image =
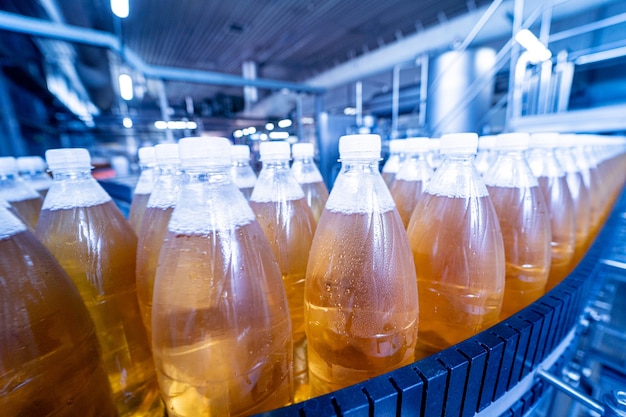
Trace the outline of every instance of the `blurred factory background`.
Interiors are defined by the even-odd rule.
[[[483,134],[515,130],[549,130],[604,133],[625,132],[626,122],[626,2],[620,0],[427,0],[423,1],[389,0],[268,0],[202,1],[131,0],[118,18],[108,0],[0,0],[0,155],[42,154],[46,148],[65,146],[88,147],[95,156],[127,155],[132,162],[138,147],[194,135],[219,135],[253,146],[256,141],[276,138],[314,142],[324,154],[320,165],[325,176],[331,175],[323,159],[334,160],[339,135],[363,130],[381,134],[384,140],[420,135],[437,136],[445,132],[472,131]],[[526,27],[550,53],[540,57],[516,35]]]

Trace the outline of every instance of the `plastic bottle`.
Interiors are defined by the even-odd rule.
[[[44,201],[40,220],[36,229],[36,235],[53,254],[68,274],[78,289],[94,322],[117,409],[120,416],[159,416],[163,414],[151,353],[137,302],[134,272],[135,268],[136,238],[126,219],[106,192],[91,175],[91,163],[88,151],[81,148],[53,149],[46,151],[46,160],[53,174],[53,183]]]
[[[44,160],[39,156],[25,156],[17,158],[17,164],[20,177],[33,189],[39,193],[44,198],[52,182],[51,176],[46,173],[46,165]]]
[[[405,146],[406,159],[402,164],[390,188],[391,195],[394,199],[399,213],[405,227],[407,227],[411,216],[417,202],[424,190],[426,185],[432,176],[434,171],[428,162],[426,157],[430,149],[430,140],[424,137],[422,138],[407,138]]]
[[[317,227],[309,258],[305,287],[305,318],[308,343],[309,379],[313,395],[319,395],[366,380],[413,362],[413,353],[417,336],[418,300],[414,266],[406,233],[392,198],[378,170],[381,146],[379,135],[349,135],[340,137],[339,150],[342,166]]]
[[[0,392],[0,408],[5,416],[117,416],[107,376],[102,361],[93,323],[75,286],[52,255],[23,224],[4,207],[0,205],[0,284],[0,303],[2,310],[0,317]]]
[[[441,165],[432,178],[414,210],[407,230],[415,263],[420,301],[420,324],[416,360],[468,338],[498,322],[504,292],[505,272],[504,244],[497,216],[485,185],[473,162],[477,146],[477,135],[472,133],[444,134],[441,139],[440,150],[443,160]]]
[[[232,181],[230,174],[230,144],[226,138],[184,138],[179,141],[180,156],[186,180],[168,226],[167,239],[162,248],[155,282],[152,313],[153,349],[162,394],[170,416],[207,416],[250,415],[283,406],[292,401],[292,344],[289,311],[281,274],[269,243],[245,198]]]
[[[429,141],[429,151],[427,155],[427,159],[431,167],[436,171],[441,164],[442,160],[440,152],[440,138],[431,138]]]
[[[572,197],[575,223],[575,244],[573,257],[570,266],[571,271],[583,257],[587,249],[587,243],[589,238],[591,215],[591,196],[590,191],[584,180],[583,173],[576,161],[573,150],[573,144],[567,141],[568,136],[561,136],[555,152],[558,161],[564,170],[568,187]]]
[[[17,213],[19,218],[26,222],[30,229],[34,230],[37,225],[43,200],[40,194],[23,181],[19,176],[16,159],[13,157],[0,157],[0,198],[10,204],[15,213]]]
[[[156,179],[153,190],[148,201],[142,225],[138,235],[136,273],[137,295],[142,319],[148,335],[148,340],[151,341],[152,313],[152,301],[154,284],[161,248],[166,237],[167,227],[181,190],[184,176],[180,167],[179,144],[168,143],[155,145]]]
[[[329,193],[319,170],[314,161],[314,147],[312,143],[297,143],[292,145],[292,149],[293,163],[291,168],[292,172],[302,188],[304,192],[306,200],[312,211],[317,223],[328,198]]]
[[[530,145],[533,150],[529,158],[529,163],[534,174],[537,178],[550,214],[551,233],[552,239],[551,245],[552,249],[550,273],[546,287],[546,292],[558,284],[570,272],[575,248],[575,236],[576,232],[573,201],[564,171],[555,156],[554,150],[558,141],[558,134],[546,133],[533,133],[531,137]]]
[[[390,186],[403,161],[404,157],[404,149],[405,141],[402,139],[393,139],[389,141],[389,156],[382,169],[382,176],[384,180],[388,187]]]
[[[231,148],[231,155],[232,161],[231,174],[233,181],[248,200],[257,181],[257,177],[250,165],[250,148],[246,145],[233,145]]]
[[[478,142],[477,154],[475,158],[475,165],[478,172],[482,175],[494,164],[497,157],[497,152],[495,151],[496,145],[496,135],[486,135],[484,136],[480,136]]]
[[[250,200],[250,205],[269,242],[280,269],[287,296],[291,320],[294,352],[294,377],[296,402],[308,398],[308,380],[306,336],[304,326],[304,289],[307,263],[315,229],[316,221],[306,199],[303,191],[289,167],[290,153],[290,144],[281,140],[276,142],[264,142],[260,144],[260,155],[263,166]]]
[[[153,190],[154,183],[156,178],[155,169],[156,160],[154,147],[141,147],[138,151],[138,156],[141,172],[132,197],[129,215],[129,222],[134,232],[138,235],[141,227],[148,200]]]
[[[487,170],[483,177],[498,217],[504,245],[506,266],[504,298],[500,318],[505,319],[533,302],[544,294],[550,268],[551,248],[551,233],[549,215],[539,184],[526,160],[524,152],[529,148],[529,135],[525,133],[498,134],[495,149],[499,155],[491,168]]]

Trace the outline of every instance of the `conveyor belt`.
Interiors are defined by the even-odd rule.
[[[271,417],[295,416],[299,417],[322,416],[365,417],[382,415],[399,416],[447,417],[452,416],[522,416],[535,405],[547,388],[547,384],[534,375],[540,369],[557,374],[569,361],[580,336],[581,328],[579,322],[587,305],[599,290],[605,274],[620,274],[626,278],[626,194],[623,193],[614,207],[611,215],[590,249],[575,270],[550,292],[520,312],[477,335],[445,350],[410,365],[350,387],[283,408],[262,414]]]

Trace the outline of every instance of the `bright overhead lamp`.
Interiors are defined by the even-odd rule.
[[[129,129],[133,127],[133,123],[132,119],[128,117],[124,117],[122,121],[124,127]]]
[[[267,124],[266,122],[265,129],[269,131],[270,131],[274,129],[274,124],[270,122],[268,122]]]
[[[522,29],[515,35],[515,39],[529,54],[531,63],[535,64],[549,60],[552,56],[551,52],[529,29]]]
[[[112,12],[118,17],[121,18],[127,18],[129,15],[129,0],[111,0],[110,3]]]
[[[133,90],[133,83],[132,79],[129,74],[121,73],[118,78],[119,83],[120,95],[123,99],[128,101],[133,99],[134,95]]]
[[[273,131],[269,133],[269,138],[272,139],[278,140],[279,139],[286,139],[291,135],[287,132],[279,132]]]
[[[286,128],[291,126],[292,125],[292,121],[289,119],[284,119],[279,121],[278,122],[278,127],[282,128]]]

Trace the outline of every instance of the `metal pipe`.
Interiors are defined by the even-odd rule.
[[[362,90],[362,81],[357,81],[355,84],[355,89],[356,111],[356,123],[357,127],[362,127],[362,121],[363,117],[362,112],[363,105]]]
[[[167,123],[170,121],[169,112],[169,106],[165,89],[165,86],[163,80],[159,80],[158,86],[158,90],[159,104],[163,120]],[[165,129],[166,141],[168,143],[172,143],[174,142],[172,130],[169,127]]]
[[[488,8],[476,23],[459,47],[458,46],[457,50],[462,51],[466,50],[471,43],[493,15],[499,6],[502,4],[503,0],[494,0],[489,6]]]
[[[315,87],[297,83],[259,78],[252,80],[237,76],[215,72],[150,65],[145,63],[129,48],[123,45],[119,39],[111,33],[66,25],[0,11],[0,30],[6,30],[36,36],[45,37],[107,48],[123,56],[126,62],[147,76],[158,79],[196,82],[217,85],[242,86],[249,86],[267,89],[281,89],[285,88],[289,90],[317,94],[323,93],[326,89],[319,87]]]
[[[420,87],[419,104],[418,123],[420,128],[424,129],[426,125],[427,99],[428,91],[429,91],[428,84],[429,59],[429,55],[425,53],[421,55],[420,62]]]
[[[517,67],[517,63],[520,53],[520,45],[516,42],[512,42],[509,70],[508,102],[506,114],[505,130],[510,131],[510,122],[513,118],[514,114],[514,110],[512,104],[514,101],[515,75]],[[522,29],[523,23],[524,0],[515,0],[514,5],[513,24],[511,37],[514,39],[516,34]]]
[[[562,31],[551,35],[549,39],[551,43],[586,33],[600,29],[616,25],[622,23],[626,22],[626,13],[622,13],[617,15],[584,25],[582,25],[572,29]]]
[[[297,132],[298,140],[302,141],[304,137],[304,131],[302,119],[303,117],[303,102],[302,97],[299,93],[296,98],[296,114]]]
[[[604,415],[605,409],[603,405],[581,393],[569,385],[558,378],[542,369],[537,369],[536,375],[553,386],[586,406],[601,415]]]
[[[394,139],[398,137],[399,113],[399,93],[400,75],[401,65],[397,65],[393,67],[392,82],[392,121],[391,138]]]

